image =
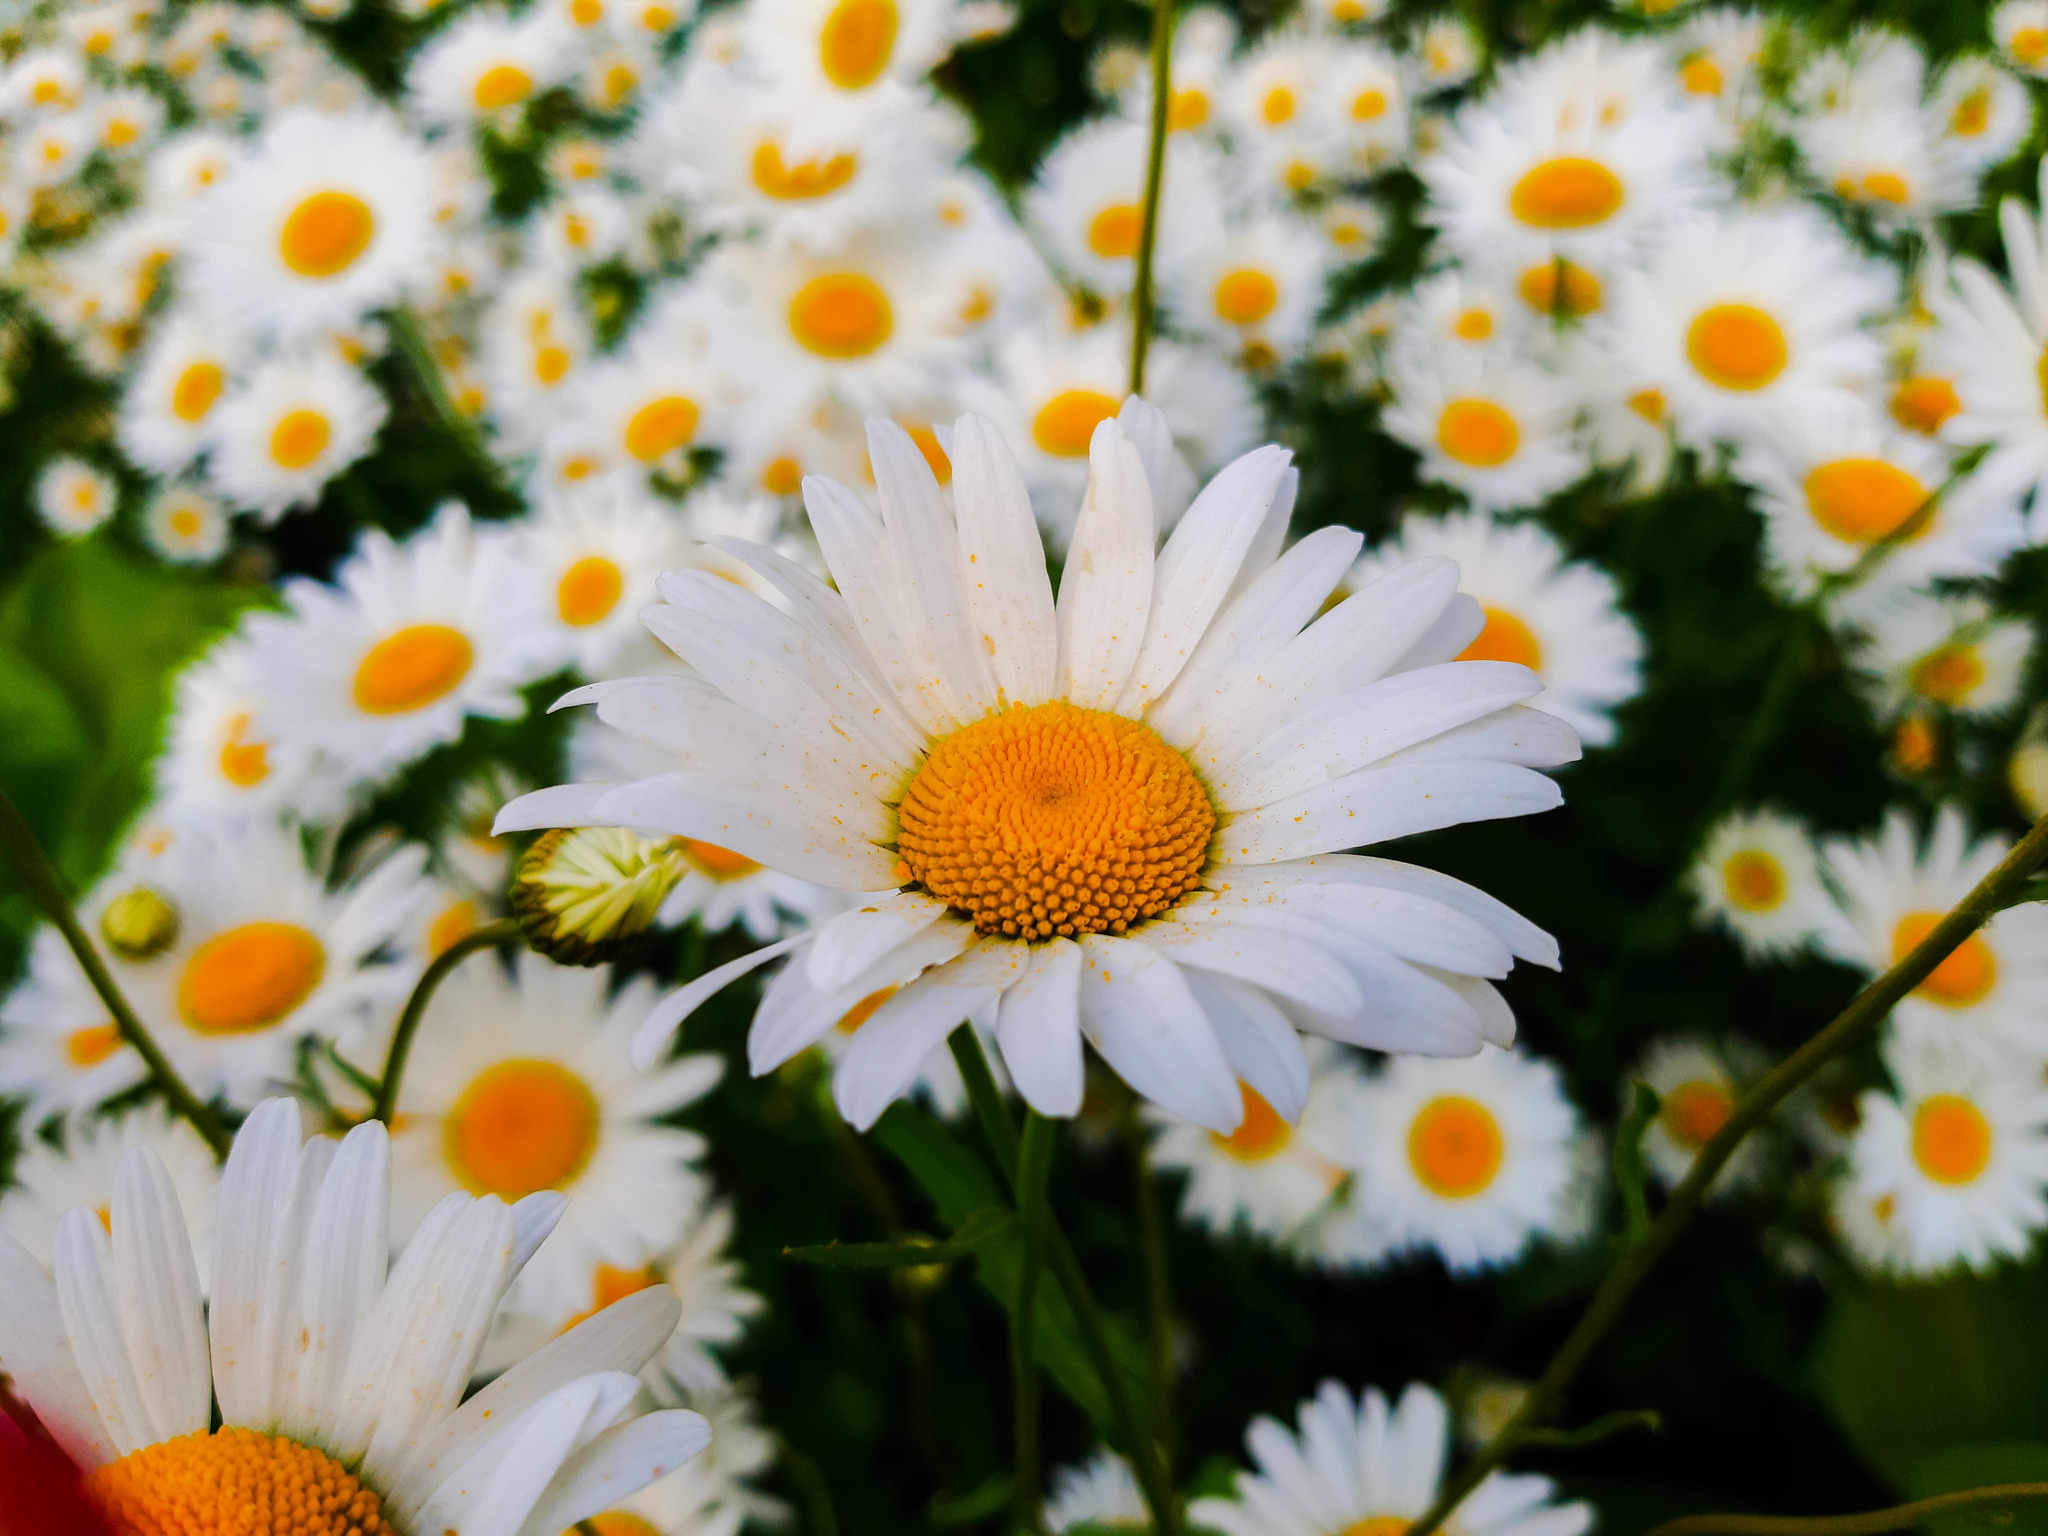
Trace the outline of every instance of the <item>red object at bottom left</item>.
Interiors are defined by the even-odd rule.
[[[25,1432],[6,1410],[5,1394],[0,1394],[0,1536],[115,1536],[105,1518],[85,1492],[80,1471],[49,1441]]]

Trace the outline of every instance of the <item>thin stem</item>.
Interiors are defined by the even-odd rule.
[[[2048,1501],[2048,1483],[2020,1483],[1988,1486],[1939,1495],[1889,1508],[1848,1515],[1823,1517],[1788,1517],[1735,1514],[1705,1514],[1680,1517],[1655,1526],[1647,1536],[1815,1536],[1868,1536],[1918,1525],[1929,1515],[1955,1510],[2008,1508],[2021,1504]]]
[[[10,796],[0,788],[0,842],[20,870],[31,897],[47,919],[59,930],[97,995],[108,1009],[120,1038],[140,1055],[170,1108],[194,1127],[219,1159],[226,1159],[233,1137],[213,1112],[186,1084],[125,999],[83,927],[55,869]]]
[[[519,938],[523,931],[519,921],[507,918],[481,927],[448,946],[425,970],[406,1003],[395,1030],[370,1116],[389,1124],[393,1118],[410,1049],[429,1002],[444,978],[472,952]]]
[[[1136,1203],[1145,1265],[1149,1335],[1157,1410],[1157,1437],[1171,1468],[1176,1438],[1173,1405],[1176,1382],[1173,1355],[1171,1294],[1166,1231],[1155,1188],[1148,1144],[1134,1094],[1127,1107],[1125,1123],[1132,1156]]]
[[[1142,394],[1153,321],[1154,299],[1154,260],[1171,102],[1171,53],[1174,24],[1174,0],[1151,0],[1153,15],[1150,50],[1152,101],[1147,171],[1133,297],[1133,335],[1130,394]]]
[[[1705,1144],[1643,1239],[1619,1255],[1588,1307],[1514,1415],[1445,1488],[1427,1512],[1411,1527],[1408,1536],[1428,1536],[1491,1471],[1505,1462],[1532,1429],[1553,1411],[1565,1388],[1639,1285],[1700,1207],[1712,1182],[1748,1135],[1789,1095],[1872,1028],[2013,897],[2048,856],[2048,816],[2044,816],[1989,874],[1916,947],[1863,990],[1835,1018],[1769,1072],[1737,1102],[1725,1126]]]
[[[395,306],[385,313],[390,335],[412,371],[418,385],[440,425],[461,444],[466,454],[494,488],[509,497],[513,494],[503,485],[497,464],[484,447],[474,422],[460,410],[448,392],[443,374],[416,316],[406,306]]]
[[[1027,1108],[1020,1149],[1017,1195],[1022,1247],[1010,1317],[1014,1404],[1014,1465],[1012,1495],[1014,1522],[1018,1531],[1029,1533],[1040,1530],[1039,1466],[1040,1446],[1040,1395],[1034,1336],[1038,1282],[1043,1262],[1047,1184],[1054,1140],[1053,1121]]]

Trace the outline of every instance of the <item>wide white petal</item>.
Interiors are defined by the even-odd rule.
[[[1296,1123],[1305,1108],[1312,1078],[1301,1036],[1284,1013],[1257,986],[1191,967],[1182,974],[1211,1024],[1231,1069],[1288,1123]]]
[[[278,1307],[277,1269],[290,1261],[283,1234],[298,1181],[302,1140],[299,1106],[290,1099],[270,1099],[259,1105],[239,1130],[223,1171],[215,1215],[209,1322],[213,1385],[225,1422],[243,1425],[263,1424],[274,1419],[277,1405],[270,1392],[274,1362],[264,1342],[276,1332],[267,1326]]]
[[[708,1420],[689,1410],[671,1409],[645,1414],[607,1430],[568,1459],[528,1518],[519,1536],[555,1536],[579,1522],[618,1506],[633,1494],[683,1466],[709,1446],[712,1436]]]
[[[125,1340],[108,1274],[112,1246],[95,1213],[75,1207],[58,1220],[54,1247],[56,1290],[66,1335],[81,1378],[117,1454],[124,1455],[164,1438],[155,1424]]]
[[[847,803],[828,791],[812,800],[809,787],[728,777],[706,771],[684,771],[612,788],[598,803],[597,825],[617,825],[708,841],[800,879],[845,890],[870,891],[895,888],[895,857],[872,840],[883,827],[878,803]],[[861,825],[849,827],[837,816],[841,810],[857,811]]]
[[[554,1230],[568,1209],[569,1200],[566,1194],[555,1190],[541,1190],[524,1197],[512,1205],[514,1228],[514,1246],[510,1269],[515,1276],[522,1270]],[[637,1107],[630,1104],[630,1095],[622,1095],[620,1107],[625,1114],[637,1113]],[[714,1059],[709,1064],[714,1082],[721,1064]],[[664,1105],[676,1103],[675,1097],[661,1100]]]
[[[831,919],[820,928],[815,946],[808,955],[805,968],[811,982],[822,990],[845,986],[870,969],[883,955],[944,916],[948,908],[944,901],[924,891],[896,891]]]
[[[662,999],[636,1032],[630,1048],[630,1059],[637,1070],[645,1071],[653,1064],[689,1016],[725,986],[758,967],[815,940],[816,932],[807,931],[762,947],[701,975]]]
[[[865,1131],[914,1080],[926,1056],[954,1029],[997,998],[1002,988],[1014,980],[1028,959],[1028,945],[986,939],[895,993],[860,1027],[841,1059],[833,1078],[833,1095],[843,1117],[856,1129]]]
[[[970,620],[976,641],[984,648],[1002,702],[1039,703],[1053,696],[1058,659],[1058,635],[1053,593],[1040,534],[1021,471],[997,428],[985,418],[966,414],[956,423],[951,451],[954,499]]]
[[[461,1536],[516,1536],[569,1456],[600,1431],[591,1421],[608,1407],[605,1377],[587,1377],[562,1387],[503,1429],[499,1442],[488,1445],[438,1489],[421,1514],[424,1529],[456,1531]]]
[[[1492,896],[1449,875],[1400,861],[1354,854],[1325,854],[1277,865],[1264,865],[1239,871],[1226,866],[1212,874],[1212,884],[1232,885],[1239,876],[1269,883],[1343,884],[1400,891],[1455,909],[1484,926],[1504,943],[1515,957],[1557,970],[1559,957],[1556,939]]]
[[[1083,1099],[1085,1068],[1079,1021],[1080,945],[1071,939],[1057,938],[1032,946],[1027,971],[1001,994],[995,1030],[1005,1069],[1025,1102],[1042,1115],[1068,1117],[1078,1113]]]
[[[331,1424],[332,1403],[338,1397],[353,1341],[373,1309],[389,1266],[389,1137],[383,1123],[372,1120],[356,1127],[344,1138],[320,1186],[307,1227],[307,1250],[303,1272],[299,1347],[285,1373],[286,1424],[294,1431],[323,1436]]]
[[[501,808],[493,822],[493,837],[513,832],[569,827],[599,826],[606,824],[597,816],[596,805],[617,785],[572,783],[546,787],[517,797]]]
[[[774,979],[765,991],[748,1036],[749,1067],[754,1076],[766,1074],[818,1040],[861,1002],[881,990],[909,984],[931,968],[952,960],[975,939],[971,923],[955,919],[940,921],[913,932],[904,942],[876,957],[865,971],[838,987],[819,988],[802,967],[792,966]]]
[[[13,1388],[75,1463],[87,1472],[121,1454],[101,1421],[71,1351],[53,1282],[37,1260],[11,1235],[0,1233],[0,1367],[12,1380]]]
[[[160,1438],[171,1438],[206,1430],[210,1424],[212,1398],[207,1339],[197,1267],[182,1208],[165,1166],[150,1148],[138,1145],[123,1157],[115,1175],[110,1211],[112,1265],[115,1297],[141,1393]]]
[[[1233,863],[1272,862],[1378,843],[1397,837],[1468,822],[1538,813],[1561,805],[1563,796],[1554,781],[1530,769],[1507,763],[1463,760],[1421,764],[1397,763],[1365,769],[1231,818],[1220,836],[1225,858]]]
[[[1144,641],[1153,595],[1155,529],[1152,498],[1140,458],[1113,419],[1098,424],[1090,445],[1090,477],[1063,573],[1056,606],[1058,637],[1057,696],[1083,708],[1111,709],[1122,695]]]
[[[1176,1114],[1225,1135],[1241,1123],[1244,1100],[1214,1032],[1175,963],[1142,943],[1098,934],[1084,937],[1079,1001],[1081,1025],[1105,1061],[1138,1092]]]
[[[1131,936],[1174,961],[1260,985],[1307,1008],[1347,1018],[1364,1006],[1365,998],[1343,962],[1286,921],[1284,914],[1259,914],[1271,920],[1257,921],[1245,913],[1220,914],[1200,908],[1188,920],[1156,922],[1142,926]]]

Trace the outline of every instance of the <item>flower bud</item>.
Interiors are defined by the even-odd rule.
[[[520,860],[511,886],[510,903],[532,946],[560,963],[589,966],[603,963],[647,929],[688,866],[678,839],[651,839],[623,828],[555,829],[544,834]]]
[[[100,923],[101,934],[108,947],[123,960],[141,962],[160,954],[176,942],[182,924],[178,910],[168,898],[146,886],[137,886],[116,897],[104,910]]]

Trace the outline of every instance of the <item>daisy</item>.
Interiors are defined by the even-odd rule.
[[[1869,975],[1880,974],[1909,953],[2008,851],[2005,838],[1970,841],[1960,810],[1945,804],[1936,814],[1927,842],[1921,846],[1904,811],[1893,810],[1876,836],[1862,840],[1833,839],[1822,845],[1823,866],[1839,893],[1846,924],[1826,939],[1837,958]],[[1962,1044],[1988,1056],[2016,1050],[2041,1052],[2048,1042],[2048,912],[2025,904],[2000,912],[1947,957],[1892,1013],[1893,1029],[1907,1043],[1931,1040]]]
[[[1640,387],[1654,387],[1666,398],[1680,437],[1698,446],[1765,428],[1788,411],[1869,387],[1879,377],[1881,357],[1876,340],[1861,327],[1889,304],[1891,283],[1880,269],[1860,256],[1814,212],[1789,207],[1689,219],[1673,228],[1646,270],[1624,272],[1618,277],[1614,336]]]
[[[244,350],[233,333],[208,316],[187,309],[164,320],[123,393],[119,430],[122,451],[137,465],[156,474],[171,474],[181,470],[205,449],[216,409],[236,372]]]
[[[224,640],[178,675],[166,746],[156,765],[157,789],[168,819],[211,821],[271,818],[288,809],[316,821],[336,809],[339,786],[304,746],[275,738],[257,723],[264,701],[257,682],[260,672],[254,647],[242,638]]]
[[[744,1528],[781,1529],[791,1524],[792,1512],[787,1504],[750,1486],[746,1479],[769,1469],[778,1453],[776,1437],[758,1424],[753,1399],[731,1384],[681,1393],[659,1378],[650,1384],[656,1404],[685,1406],[705,1416],[710,1425],[711,1445],[680,1469],[648,1485],[586,1523],[599,1536],[736,1536]]]
[[[230,532],[228,514],[218,501],[194,484],[173,484],[154,494],[144,514],[144,534],[151,547],[163,558],[180,563],[207,564],[217,559],[226,549]]]
[[[748,7],[744,25],[744,47],[777,85],[799,92],[825,94],[885,91],[917,80],[935,64],[948,45],[948,0],[759,0]]]
[[[407,70],[407,90],[415,108],[426,121],[458,127],[481,121],[505,124],[519,115],[534,97],[564,79],[574,57],[567,28],[544,9],[516,18],[494,8],[469,11],[445,29],[415,56]]]
[[[1915,1274],[1937,1273],[1959,1266],[1988,1271],[2000,1257],[2024,1257],[2048,1219],[2048,1100],[2037,1071],[2017,1070],[2021,1063],[1950,1049],[1926,1040],[1897,1043],[1885,1054],[1899,1097],[1871,1091],[1859,1099],[1860,1121],[1850,1151],[1854,1194],[1873,1207],[1889,1196],[1898,1269]]]
[[[1710,106],[1715,126],[1711,138],[1715,149],[1733,150],[1745,126],[1755,119],[1763,104],[1758,69],[1765,43],[1764,21],[1750,13],[1716,8],[1691,18],[1672,38],[1670,56],[1681,92]]]
[[[467,715],[513,720],[525,712],[517,687],[536,674],[533,657],[545,621],[501,530],[473,528],[465,509],[452,503],[402,546],[373,528],[336,572],[337,586],[295,578],[284,587],[288,613],[251,615],[243,631],[258,655],[259,727],[296,747],[326,752],[350,778],[378,778],[436,745],[456,739]]]
[[[883,517],[842,486],[809,480],[806,507],[840,592],[736,545],[795,607],[788,613],[703,572],[667,576],[644,622],[704,679],[642,678],[610,685],[599,718],[635,722],[677,770],[626,787],[561,785],[512,804],[499,828],[616,823],[701,839],[864,899],[852,912],[713,971],[663,1003],[637,1044],[648,1061],[696,1005],[749,969],[797,950],[765,1001],[749,1043],[754,1071],[769,1071],[832,1029],[854,1003],[894,986],[842,1057],[834,1090],[847,1120],[868,1127],[960,1020],[997,1004],[1001,1054],[1027,1103],[1066,1116],[1080,1107],[1083,1033],[1140,1094],[1213,1131],[1235,1131],[1244,1109],[1235,1060],[1289,1043],[1296,1025],[1358,1044],[1468,1053],[1513,1027],[1487,979],[1522,957],[1554,963],[1550,940],[1468,887],[1398,864],[1317,856],[1426,828],[1556,805],[1555,784],[1524,765],[1572,758],[1577,744],[1560,721],[1512,706],[1538,686],[1524,668],[1461,663],[1417,694],[1389,672],[1449,661],[1465,635],[1450,562],[1416,563],[1316,617],[1357,552],[1357,534],[1323,529],[1280,558],[1287,454],[1258,449],[1213,480],[1155,557],[1153,492],[1171,442],[1159,414],[1136,401],[1096,430],[1093,474],[1056,607],[1022,475],[990,422],[963,416],[952,433],[953,513],[908,434],[884,421],[869,424]],[[1014,820],[1040,848],[1038,866],[1014,869],[968,828],[987,815]],[[1133,872],[1113,891],[1090,861],[1112,843]],[[1214,976],[1252,980],[1238,1008],[1215,1004]],[[1335,678],[1387,680],[1349,695]],[[1072,753],[1104,767],[1071,777]],[[768,655],[804,656],[802,674]]]
[[[1423,88],[1431,91],[1446,90],[1465,83],[1478,71],[1482,58],[1480,40],[1463,17],[1444,15],[1431,20],[1421,31],[1416,58]]]
[[[1397,348],[1387,375],[1394,399],[1382,416],[1386,431],[1422,455],[1421,474],[1461,490],[1477,508],[1497,510],[1534,506],[1584,475],[1587,465],[1570,438],[1572,404],[1553,376],[1500,350],[1457,345]]]
[[[1349,42],[1334,50],[1323,84],[1325,108],[1332,115],[1358,172],[1372,175],[1406,158],[1410,148],[1411,130],[1407,82],[1398,59],[1379,47]]]
[[[55,48],[37,48],[20,54],[0,76],[0,113],[15,122],[32,115],[66,113],[80,104],[89,82],[83,64],[71,51]]]
[[[717,444],[739,391],[733,377],[713,360],[701,327],[661,327],[648,322],[628,347],[589,364],[561,394],[561,420],[548,434],[543,447],[546,480],[571,487],[597,477],[616,476],[629,487],[643,488],[648,470],[679,472],[690,449]]]
[[[1989,57],[1979,54],[1962,54],[1947,63],[1930,86],[1926,109],[1936,126],[1945,153],[1965,177],[1974,178],[2009,158],[2027,137],[2034,122],[2033,102],[2026,88]]]
[[[1236,1473],[1232,1498],[1199,1498],[1189,1506],[1190,1521],[1229,1536],[1356,1536],[1405,1528],[1431,1504],[1441,1484],[1451,1427],[1444,1399],[1424,1384],[1411,1384],[1392,1407],[1376,1387],[1355,1397],[1336,1381],[1325,1381],[1297,1411],[1298,1434],[1264,1415],[1252,1421],[1245,1440],[1257,1471]],[[1457,1536],[1583,1536],[1593,1523],[1593,1507],[1581,1502],[1554,1504],[1552,1480],[1540,1475],[1491,1472],[1445,1522]]]
[[[1025,217],[1056,264],[1094,292],[1111,297],[1127,295],[1135,279],[1136,256],[1142,235],[1149,130],[1139,123],[1105,120],[1070,131],[1047,155],[1024,202]],[[1220,236],[1211,152],[1203,145],[1177,134],[1170,137],[1159,205],[1154,258],[1165,267]]]
[[[537,443],[559,419],[568,387],[596,350],[595,339],[577,300],[573,274],[544,268],[515,278],[499,291],[479,324],[486,390],[491,418],[508,448],[518,452]],[[597,471],[594,462],[584,473]]]
[[[1969,206],[1975,199],[1974,175],[1945,152],[1937,127],[1913,100],[1889,109],[1833,111],[1793,119],[1793,137],[1817,180],[1845,202],[1864,208],[1882,223],[1912,227],[1936,215]]]
[[[693,1163],[704,1152],[701,1137],[653,1122],[708,1092],[722,1070],[719,1057],[684,1057],[647,1078],[631,1070],[626,1045],[654,998],[651,980],[637,978],[610,994],[611,969],[560,966],[531,951],[520,952],[515,974],[492,962],[471,963],[452,974],[437,994],[434,1027],[420,1033],[402,1089],[392,1146],[395,1184],[394,1225],[408,1232],[449,1192],[463,1189],[516,1202],[542,1190],[558,1190],[570,1197],[569,1214],[514,1290],[513,1305],[557,1329],[593,1309],[592,1286],[602,1267],[636,1273],[681,1239],[680,1224],[703,1188]]]
[[[58,188],[82,171],[97,141],[91,119],[82,112],[62,117],[33,119],[21,128],[14,150],[14,177],[32,189]]]
[[[1047,1527],[1055,1533],[1098,1528],[1148,1530],[1152,1522],[1142,1491],[1126,1460],[1112,1451],[1100,1448],[1084,1463],[1054,1471],[1043,1511]]]
[[[147,203],[168,212],[178,211],[216,187],[225,184],[236,166],[243,145],[230,135],[206,128],[187,128],[170,135],[154,147],[143,166]]]
[[[1868,641],[1856,654],[1857,667],[1884,720],[1936,708],[1971,717],[1993,717],[2005,711],[2018,699],[2033,641],[2032,629],[2024,620],[1997,616],[1989,603],[1977,596],[1949,597],[1897,586],[1874,593],[1867,617],[1859,613],[1855,622]]]
[[[79,1466],[114,1529],[224,1528],[249,1515],[251,1490],[265,1490],[281,1508],[319,1507],[365,1533],[468,1530],[539,1536],[573,1525],[701,1452],[710,1437],[702,1416],[679,1410],[635,1415],[638,1368],[675,1315],[674,1298],[655,1292],[631,1316],[591,1327],[464,1399],[491,1315],[561,1211],[558,1196],[510,1208],[495,1198],[451,1197],[388,1271],[386,1133],[379,1123],[359,1127],[338,1146],[318,1139],[302,1150],[296,1103],[273,1099],[245,1124],[225,1169],[214,1225],[211,1307],[203,1306],[180,1200],[161,1162],[145,1147],[131,1152],[116,1176],[108,1234],[93,1211],[75,1208],[58,1224],[54,1279],[15,1242],[0,1239],[0,1312],[13,1321],[0,1360],[18,1393]]]
[[[1767,808],[1729,814],[1710,831],[1686,880],[1703,919],[1725,926],[1749,958],[1761,962],[1786,957],[1833,934],[1838,926],[1835,909],[1820,876],[1818,856],[1810,834],[1801,821]]]
[[[1485,626],[1460,654],[1460,659],[1512,662],[1533,669],[1545,688],[1531,704],[1566,721],[1585,744],[1605,745],[1615,737],[1611,712],[1639,692],[1643,641],[1632,620],[1620,609],[1618,584],[1606,572],[1586,562],[1567,562],[1557,542],[1537,524],[1507,524],[1482,511],[1436,518],[1410,514],[1396,538],[1361,558],[1346,582],[1353,591],[1410,561],[1444,555],[1458,563],[1460,590],[1479,603]]]
[[[1323,300],[1324,244],[1302,224],[1270,216],[1237,225],[1214,244],[1188,254],[1167,279],[1168,301],[1182,329],[1221,348],[1229,358],[1255,370],[1293,361],[1308,338]]]
[[[1990,14],[1991,35],[2007,63],[2023,72],[2037,76],[2048,75],[2048,0],[2004,0]]]
[[[62,538],[75,538],[94,531],[113,515],[119,491],[110,476],[81,460],[62,456],[49,461],[35,479],[35,500],[38,514],[45,525]]]
[[[620,649],[641,634],[635,615],[654,598],[654,582],[660,572],[682,565],[685,540],[672,508],[615,480],[585,483],[548,498],[517,533],[516,557],[544,594],[536,606],[545,614],[547,665],[572,666],[588,675],[599,675]]]
[[[295,109],[273,118],[255,149],[194,207],[189,257],[194,288],[211,310],[257,330],[291,338],[351,323],[396,298],[425,256],[429,237],[430,166],[424,149],[390,118],[370,109],[336,116]]]
[[[1232,65],[1219,102],[1223,123],[1243,150],[1270,164],[1275,143],[1290,147],[1331,136],[1321,108],[1327,96],[1327,78],[1332,48],[1329,39],[1299,29],[1289,28],[1272,31]],[[1334,143],[1308,150],[1318,158],[1335,147]]]
[[[1701,1148],[1728,1123],[1738,1097],[1764,1065],[1760,1051],[1746,1042],[1730,1041],[1716,1049],[1694,1039],[1662,1039],[1651,1045],[1633,1075],[1659,1095],[1659,1111],[1646,1128],[1641,1145],[1645,1164],[1652,1175],[1669,1188],[1687,1176]],[[1715,1179],[1714,1192],[1721,1195],[1754,1182],[1763,1171],[1761,1141],[1753,1136],[1743,1141]]]
[[[1616,352],[1616,337],[1604,328],[1571,338],[1559,358],[1560,375],[1581,409],[1580,441],[1590,461],[1598,467],[1625,471],[1625,489],[1636,495],[1655,494],[1667,481],[1676,454],[1669,404],[1661,390],[1638,384]]]
[[[255,511],[263,523],[274,524],[291,508],[314,502],[329,480],[369,451],[389,412],[383,396],[359,372],[330,351],[321,349],[274,356],[209,411],[207,476],[215,489],[234,505]]]
[[[107,92],[97,103],[99,143],[103,149],[114,155],[141,155],[152,147],[163,129],[166,112],[162,99],[144,89]]]

